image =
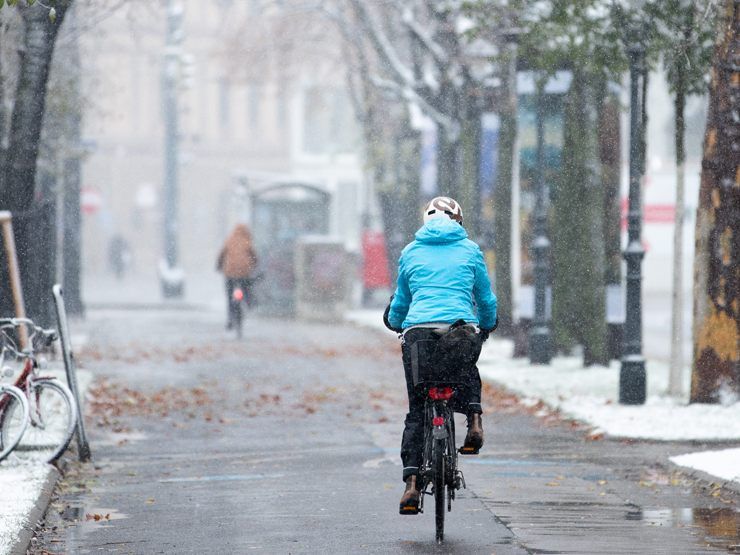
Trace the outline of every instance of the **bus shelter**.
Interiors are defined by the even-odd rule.
[[[259,260],[259,268],[263,278],[256,283],[254,293],[261,311],[271,315],[291,315],[295,313],[296,277],[295,259],[297,241],[304,236],[326,236],[329,230],[331,195],[318,186],[297,182],[288,182],[269,185],[251,193],[252,231]]]

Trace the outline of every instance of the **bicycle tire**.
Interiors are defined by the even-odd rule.
[[[237,338],[241,339],[243,335],[243,308],[241,302],[239,302],[236,307],[235,315],[235,325]]]
[[[434,443],[432,459],[433,475],[433,486],[435,502],[435,517],[436,537],[437,543],[442,544],[444,537],[444,523],[446,506],[445,501],[446,484],[445,475],[445,462],[446,440],[436,440]]]
[[[0,387],[0,422],[0,461],[4,460],[16,447],[20,441],[27,427],[29,419],[29,412],[27,399],[22,391],[15,386],[5,385]]]
[[[76,405],[70,390],[60,381],[54,378],[41,378],[31,381],[28,392],[29,396],[29,420],[27,429],[16,448],[16,453],[19,457],[45,461],[51,463],[57,460],[65,451],[74,435],[76,424]]]

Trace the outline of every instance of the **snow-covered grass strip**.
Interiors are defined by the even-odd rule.
[[[688,399],[671,397],[666,394],[668,382],[668,365],[648,360],[646,365],[648,397],[644,405],[631,406],[619,405],[618,398],[620,365],[616,360],[608,367],[598,366],[583,368],[581,357],[555,357],[550,365],[531,365],[527,359],[511,359],[512,345],[510,341],[492,340],[485,345],[479,363],[482,377],[500,384],[522,397],[540,399],[554,409],[560,410],[564,415],[587,423],[606,434],[616,437],[671,441],[706,440],[740,440],[740,402],[729,405],[688,404]],[[689,374],[686,370],[684,391],[688,390]]]
[[[675,464],[710,474],[724,480],[737,482],[740,485],[740,448],[734,448],[721,450],[697,452],[673,457],[669,458]]]
[[[46,464],[14,465],[11,458],[0,464],[0,555],[8,555],[19,539],[22,530],[35,527],[35,522],[28,521],[47,481],[49,474],[54,471],[52,466]]]
[[[8,458],[0,463],[0,555],[7,555],[19,539],[19,534],[25,529],[36,527],[36,522],[29,522],[33,510],[43,493],[42,489],[47,483],[50,473],[56,472],[52,466],[31,457],[17,457],[14,452]],[[77,374],[79,387],[83,398],[92,380],[92,372],[84,370],[78,370]],[[66,384],[66,380],[63,369],[58,367],[53,369],[44,369],[40,373],[46,376],[51,375],[60,379]]]

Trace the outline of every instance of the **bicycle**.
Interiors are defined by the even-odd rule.
[[[231,280],[230,285],[231,289],[229,299],[229,319],[231,326],[235,327],[237,338],[241,340],[243,333],[243,305],[246,301],[247,287],[247,281],[243,279],[241,280]]]
[[[424,438],[422,463],[419,470],[420,490],[419,512],[423,513],[424,499],[426,495],[434,496],[435,505],[435,526],[437,543],[442,544],[444,537],[445,510],[450,513],[456,490],[467,487],[462,473],[458,468],[458,453],[455,443],[455,432],[454,413],[448,404],[457,391],[455,384],[448,382],[431,382],[426,388],[426,396],[424,412]],[[431,491],[426,490],[431,487]]]
[[[76,425],[76,403],[68,387],[57,378],[39,375],[39,362],[36,356],[36,349],[49,347],[57,337],[56,330],[46,330],[34,324],[31,320],[23,318],[0,319],[0,339],[2,343],[0,354],[0,364],[4,369],[6,362],[22,361],[22,369],[14,384],[16,388],[22,391],[27,401],[25,410],[28,415],[27,426],[15,448],[16,454],[23,453],[46,462],[55,462],[67,448],[74,434]],[[4,442],[12,439],[14,427],[14,414],[25,411],[23,404],[14,397],[7,402],[0,418],[0,435]],[[28,347],[22,352],[16,345],[11,333],[21,326],[27,326],[31,331],[28,340]]]
[[[0,384],[0,429],[7,430],[0,434],[0,461],[4,460],[14,449],[18,444],[27,427],[29,419],[29,415],[28,402],[22,390],[12,385]],[[20,409],[16,411],[16,407]]]

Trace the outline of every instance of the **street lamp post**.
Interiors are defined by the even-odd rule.
[[[165,137],[164,214],[164,258],[160,265],[160,275],[163,297],[168,298],[181,298],[184,292],[184,276],[178,262],[178,166],[179,162],[178,139],[178,78],[181,53],[183,9],[178,0],[167,0],[167,29],[162,82]]]
[[[549,275],[550,241],[547,234],[547,190],[544,172],[544,93],[545,79],[540,76],[536,79],[536,135],[537,139],[536,156],[536,200],[534,216],[534,237],[530,248],[534,258],[534,289],[535,293],[534,302],[535,308],[533,324],[529,334],[529,354],[530,362],[534,364],[549,364],[551,360],[551,336],[546,304]]]
[[[645,52],[639,31],[630,36],[627,46],[630,70],[630,125],[629,180],[628,236],[627,246],[623,254],[626,261],[626,313],[619,388],[619,402],[623,404],[644,404],[646,397],[646,377],[645,360],[642,354],[641,275],[641,265],[644,254],[641,238],[641,184],[643,175],[642,122],[642,81],[645,77]]]

